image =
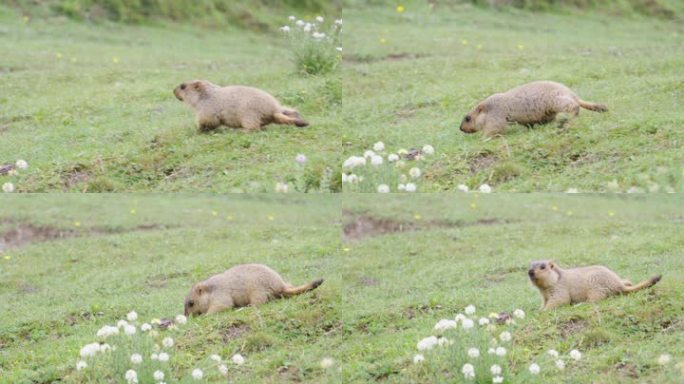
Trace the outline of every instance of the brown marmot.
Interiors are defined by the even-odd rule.
[[[220,274],[215,275],[193,286],[185,299],[185,315],[209,314],[235,307],[240,307],[250,305],[254,306],[262,304],[272,299],[297,295],[315,289],[323,283],[323,279],[318,279],[308,284],[295,287],[284,281],[279,274],[265,265],[257,264],[245,264],[235,266]]]
[[[535,81],[512,89],[504,93],[498,93],[490,96],[480,103],[463,118],[460,127],[461,132],[472,133],[482,130],[486,136],[502,135],[508,123],[516,123],[530,126],[536,124],[545,124],[556,120],[557,114],[562,114],[563,119],[559,118],[560,125],[563,126],[569,118],[578,115],[580,107],[597,112],[604,112],[608,110],[605,105],[587,102],[581,99],[565,85],[550,81]]]
[[[245,86],[230,86],[222,87],[205,80],[196,80],[180,84],[174,90],[174,95],[181,101],[191,106],[196,112],[197,124],[199,129],[203,131],[212,130],[222,125],[234,128],[243,128],[250,132],[272,123],[292,125],[304,127],[309,125],[295,109],[282,106],[273,96],[259,89]]]
[[[635,285],[628,280],[622,279],[614,272],[603,266],[593,266],[565,269],[560,268],[552,260],[531,261],[528,274],[531,281],[540,291],[542,298],[542,305],[541,310],[553,309],[561,305],[588,301],[593,302],[600,300],[612,295],[632,293],[653,286],[661,279],[661,274]]]

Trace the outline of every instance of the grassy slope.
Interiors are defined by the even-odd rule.
[[[362,382],[383,378],[391,382],[408,382],[417,376],[410,363],[417,340],[430,334],[434,322],[474,302],[483,313],[520,307],[529,313],[523,333],[515,334],[520,353],[512,356],[516,364],[525,365],[532,357],[550,347],[583,349],[586,359],[567,369],[567,382],[634,380],[613,369],[620,360],[634,366],[641,382],[674,382],[653,360],[662,352],[672,353],[677,363],[684,354],[681,342],[684,279],[676,272],[682,269],[681,196],[651,196],[626,199],[618,196],[479,196],[397,196],[382,201],[364,196],[346,197],[344,202],[330,199],[280,200],[201,196],[104,196],[85,197],[20,196],[2,199],[3,217],[20,218],[29,222],[72,229],[79,220],[78,232],[99,226],[121,231],[145,224],[160,224],[159,229],[87,236],[27,246],[7,252],[11,260],[0,259],[0,311],[14,315],[0,319],[0,362],[5,380],[74,378],[72,371],[79,347],[91,341],[96,330],[136,309],[143,320],[178,313],[189,284],[231,264],[256,260],[268,263],[295,283],[319,276],[326,278],[325,284],[311,295],[270,303],[262,307],[192,320],[176,343],[182,348],[177,360],[184,370],[209,353],[242,353],[248,358],[245,368],[230,374],[235,382],[329,381]],[[529,259],[552,257],[564,265],[605,263],[633,281],[660,271],[666,276],[654,291],[589,305],[563,308],[553,313],[538,314],[538,293],[530,286],[523,271]],[[339,244],[340,202],[346,211],[421,223],[437,221],[473,223],[482,218],[506,219],[509,224],[458,226],[382,236]],[[561,341],[555,332],[573,319],[585,320],[587,325]],[[233,324],[246,324],[250,331],[225,343],[222,335]],[[318,364],[324,356],[334,357],[342,371],[322,372]]]
[[[276,181],[299,175],[294,159],[296,153],[305,153],[312,162],[308,165],[320,173],[326,166],[335,167],[339,160],[339,123],[340,82],[337,76],[304,77],[296,74],[284,38],[274,34],[258,34],[239,29],[203,30],[173,25],[165,27],[137,27],[105,23],[96,26],[57,18],[24,20],[16,11],[0,7],[0,51],[12,53],[0,56],[0,85],[5,90],[0,97],[0,163],[8,163],[20,158],[29,161],[30,169],[16,178],[0,177],[0,182],[12,180],[20,191],[102,191],[166,191],[195,190],[227,192],[236,189],[250,191],[272,191]],[[268,90],[286,104],[296,107],[313,124],[307,129],[273,126],[254,134],[225,129],[214,134],[199,134],[194,125],[194,113],[173,97],[172,90],[179,82],[202,77],[220,84],[249,84]]]
[[[364,8],[345,8],[348,32],[345,37],[344,114],[349,129],[344,137],[344,155],[360,154],[380,139],[393,150],[434,144],[438,158],[427,170],[425,182],[418,190],[431,191],[453,190],[460,182],[474,188],[485,181],[499,191],[562,191],[571,187],[593,191],[613,188],[624,191],[634,186],[646,189],[655,182],[664,191],[668,186],[680,191],[684,187],[682,176],[684,133],[681,129],[684,121],[680,106],[684,103],[684,88],[679,74],[684,63],[684,31],[680,23],[636,18],[625,19],[589,13],[583,16],[485,10],[464,5],[452,8],[442,7],[429,14],[422,2],[408,4],[403,14],[396,13],[393,6]],[[565,83],[586,100],[606,103],[612,111],[606,115],[583,111],[566,132],[559,132],[554,125],[533,128],[511,127],[505,138],[484,142],[479,135],[465,135],[457,129],[464,114],[481,99],[519,84],[538,79],[551,79]],[[407,56],[392,59],[390,54]]]

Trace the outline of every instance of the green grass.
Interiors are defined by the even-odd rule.
[[[277,181],[307,180],[307,190],[316,190],[325,167],[338,168],[341,94],[341,78],[338,72],[323,76],[301,76],[295,68],[286,38],[277,32],[259,33],[227,25],[211,29],[172,24],[153,26],[131,26],[123,24],[77,22],[58,17],[25,18],[13,8],[0,7],[0,51],[9,53],[0,56],[0,85],[5,90],[0,97],[0,163],[12,163],[18,159],[29,161],[30,169],[14,177],[0,176],[0,183],[12,181],[19,191],[225,191],[272,192]],[[284,104],[297,108],[312,125],[305,129],[272,125],[254,135],[226,128],[209,134],[199,133],[195,126],[194,112],[172,96],[172,89],[182,82],[197,78],[207,79],[221,85],[240,84],[256,86],[273,94]],[[310,160],[305,170],[300,170],[294,160],[298,153],[305,153]],[[281,24],[287,23],[287,14],[283,14]],[[324,15],[330,21],[336,15]],[[310,19],[314,16],[299,14]]]
[[[252,308],[192,319],[176,336],[175,374],[185,373],[212,352],[226,357],[240,351],[248,362],[228,375],[232,382],[425,382],[426,374],[411,363],[417,341],[432,334],[432,327],[440,318],[451,318],[471,302],[483,313],[521,308],[528,314],[515,333],[509,358],[514,371],[523,370],[548,348],[582,350],[585,358],[569,365],[562,380],[568,383],[677,382],[681,375],[673,366],[684,359],[682,302],[684,294],[681,196],[549,195],[473,195],[349,196],[342,199],[318,197],[299,198],[198,196],[197,195],[6,196],[1,199],[0,234],[5,234],[19,223],[53,227],[77,236],[7,250],[0,259],[0,310],[5,315],[0,320],[0,383],[47,382],[63,378],[65,382],[84,382],[74,369],[80,347],[93,341],[96,330],[135,309],[143,320],[172,316],[182,310],[183,298],[191,284],[236,263],[255,261],[267,263],[295,284],[321,276],[327,281],[313,293]],[[562,266],[605,264],[633,282],[659,272],[665,277],[654,289],[593,304],[567,306],[549,313],[538,313],[539,295],[528,281],[525,270],[530,259],[553,258]],[[355,222],[359,214],[418,229],[340,242],[340,226]],[[674,362],[664,368],[655,363],[660,353],[671,353]],[[333,357],[336,365],[326,372],[318,365],[323,357]],[[248,331],[225,339],[232,327]],[[458,375],[460,367],[448,366],[446,373]],[[544,372],[541,379],[548,383],[555,379]]]
[[[421,148],[425,143],[434,145],[437,154],[424,166],[424,179],[418,191],[452,191],[461,183],[473,188],[487,182],[497,191],[564,191],[572,187],[584,191],[626,191],[633,187],[643,190],[684,191],[683,162],[684,126],[684,86],[681,81],[681,69],[684,65],[684,29],[680,22],[633,17],[624,18],[589,12],[580,15],[534,13],[512,9],[492,10],[465,5],[439,6],[430,11],[423,1],[406,1],[404,13],[397,13],[394,5],[367,7],[344,7],[347,29],[343,70],[345,133],[342,139],[344,157],[361,154],[377,141],[383,141],[392,152],[400,148]],[[607,104],[611,112],[602,114],[585,111],[562,133],[553,124],[530,129],[512,125],[504,138],[484,141],[479,134],[467,135],[459,131],[460,120],[475,104],[490,95],[541,78],[566,83],[584,99]]]

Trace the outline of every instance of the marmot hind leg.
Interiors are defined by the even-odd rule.
[[[257,305],[265,304],[268,300],[268,295],[262,292],[254,292],[250,294],[249,298],[250,306],[259,306]]]
[[[261,119],[255,116],[244,116],[240,121],[241,127],[250,132],[258,130],[262,127],[261,120]]]

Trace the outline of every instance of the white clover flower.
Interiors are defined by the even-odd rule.
[[[376,155],[375,155],[371,157],[371,164],[375,166],[378,166],[383,164],[383,160],[382,156]]]
[[[163,380],[165,376],[163,371],[159,370],[156,370],[153,374],[154,379],[157,381],[161,381]]]
[[[374,151],[370,150],[366,150],[363,155],[364,158],[370,158],[376,155],[376,153]]]
[[[303,28],[303,31],[308,33],[309,32],[312,30],[312,24],[310,23],[306,23]]]
[[[524,319],[525,317],[525,312],[521,309],[517,309],[513,311],[513,316],[520,319]]]
[[[289,188],[287,183],[279,182],[277,182],[275,188],[275,192],[278,193],[288,193]]]
[[[156,353],[152,353],[150,357],[152,361],[153,360],[155,361],[159,359],[159,355]]]
[[[292,15],[288,17],[288,20],[293,21],[297,20],[296,19],[296,17]]]
[[[498,384],[503,383],[504,378],[501,376],[496,376],[492,378],[492,383],[494,384]]]
[[[495,354],[498,356],[502,357],[506,355],[507,351],[506,352],[506,348],[502,347],[497,347],[495,350]]]
[[[315,32],[312,35],[313,38],[317,40],[320,40],[324,38],[325,37],[325,33]]]
[[[462,192],[469,192],[469,187],[463,184],[459,184],[456,189]]]
[[[237,365],[243,365],[245,361],[244,357],[240,354],[235,354],[232,358],[233,363],[234,363]]]
[[[354,174],[349,174],[347,178],[348,183],[352,184],[357,183],[361,180],[359,178],[358,176]]]
[[[350,157],[344,161],[343,166],[345,168],[354,168],[358,166],[365,166],[366,164],[366,159],[364,155],[364,157],[358,156],[352,156]]]
[[[175,319],[178,324],[186,324],[187,322],[187,317],[181,314],[180,314],[176,316]]]
[[[490,367],[490,372],[495,376],[500,375],[502,371],[502,368],[498,365],[495,364]]]
[[[576,188],[570,188],[565,192],[568,194],[572,194],[579,193],[578,189]]]
[[[289,33],[290,31],[290,27],[286,25],[281,27],[280,26],[280,30],[285,33]]]
[[[152,326],[148,323],[143,323],[140,328],[142,332],[146,332],[152,329]]]
[[[657,362],[660,365],[665,365],[669,364],[671,360],[671,356],[668,354],[662,354],[658,357]]]
[[[472,319],[466,318],[462,320],[462,325],[463,329],[470,329],[474,327],[474,322]]]
[[[428,144],[425,144],[422,149],[422,153],[427,154],[425,155],[430,155],[434,153],[434,147]]]
[[[554,358],[558,358],[559,357],[559,353],[555,349],[551,349],[547,351],[547,353],[548,355]]]
[[[17,169],[27,169],[28,167],[28,163],[24,160],[20,159],[16,161],[15,165]]]
[[[107,343],[101,344],[100,347],[99,351],[100,353],[104,353],[115,349],[108,344]]]
[[[462,372],[465,378],[468,379],[473,379],[475,376],[475,372],[474,367],[472,364],[466,363],[462,368]]]
[[[398,191],[402,192],[406,190],[406,186],[407,185],[399,183],[401,184],[398,184],[397,189]]]
[[[334,23],[336,25],[341,26],[343,23],[342,19],[336,19]]]
[[[119,328],[115,326],[113,326],[105,325],[97,331],[96,336],[99,337],[103,337],[105,338],[110,336],[119,334]]]
[[[388,155],[388,160],[389,162],[393,162],[399,160],[399,156],[397,154],[391,153],[393,154]]]
[[[322,369],[326,369],[332,367],[334,364],[334,359],[330,358],[331,357],[326,357],[321,360],[320,365]]]
[[[92,343],[85,345],[80,351],[80,356],[83,358],[89,357],[95,355],[100,349],[100,344],[98,343]]]
[[[441,346],[452,344],[453,344],[453,341],[451,341],[448,339],[444,337],[440,337],[436,340],[438,341],[438,345]]]
[[[302,20],[297,20],[295,24],[300,27],[301,27],[305,26],[305,22]]]
[[[125,380],[130,384],[136,384],[138,383],[138,379],[136,371],[129,369],[125,374]]]
[[[15,191],[15,187],[13,183],[9,182],[7,182],[3,184],[2,187],[3,192],[7,193],[11,193]]]
[[[455,317],[455,321],[461,321],[467,317],[460,313],[458,313]]]
[[[388,185],[384,184],[380,184],[379,186],[378,184],[377,191],[379,193],[389,193],[390,191],[390,189]]]
[[[341,52],[343,51],[343,49],[340,45],[339,47],[336,47],[336,51]]]
[[[167,362],[169,360],[169,356],[168,353],[164,352],[160,353],[159,352],[158,359],[161,362]]]
[[[581,352],[576,349],[572,349],[569,354],[571,358],[572,358],[575,360],[580,360],[582,356]]]
[[[119,320],[117,323],[117,327],[122,328],[124,328],[127,324],[128,326],[128,322],[125,320]]]
[[[540,370],[540,366],[538,364],[534,363],[529,366],[529,370],[531,374],[535,375],[539,374]]]
[[[490,193],[492,192],[492,188],[487,184],[483,184],[479,186],[478,190],[482,193]]]
[[[210,359],[216,362],[221,362],[222,360],[220,356],[216,354],[212,354],[211,356],[210,354]]]
[[[471,304],[466,307],[465,310],[464,310],[467,315],[472,315],[476,312],[476,308],[475,306]]]
[[[406,192],[414,192],[418,189],[417,188],[416,184],[412,183],[407,183],[405,187]]]
[[[124,326],[124,333],[129,336],[131,336],[135,334],[136,332],[136,328],[134,325],[126,324],[128,325]]]
[[[453,320],[445,319],[440,319],[434,327],[434,330],[443,331],[448,330],[446,329],[456,328],[457,326],[457,322]]]
[[[499,336],[500,340],[504,342],[506,342],[510,341],[512,337],[510,332],[506,331],[503,331]]]
[[[201,380],[203,377],[203,372],[201,369],[197,368],[195,368],[192,372],[192,377],[196,380]]]
[[[296,162],[301,165],[303,165],[306,163],[307,159],[307,157],[303,154],[297,154],[295,158]]]
[[[421,354],[416,354],[413,358],[413,363],[416,364],[423,362],[425,359],[423,355]]]
[[[373,150],[377,152],[381,152],[384,151],[385,147],[384,143],[380,141],[377,141],[373,146]]]
[[[564,361],[559,359],[555,361],[555,366],[560,370],[564,370],[565,366],[565,365]]]
[[[488,318],[482,317],[484,318],[480,318],[479,321],[478,320],[480,326],[482,326],[490,324],[490,320]]]
[[[138,314],[134,311],[132,311],[128,313],[127,316],[128,321],[133,321],[137,320],[138,316]]]
[[[480,355],[479,349],[473,347],[468,349],[467,353],[470,358],[478,358]]]
[[[137,353],[135,353],[131,355],[130,359],[131,363],[135,364],[139,364],[142,363],[142,359],[143,360],[141,355]]]
[[[228,374],[228,367],[224,364],[220,364],[218,367],[219,370],[221,374],[225,375],[224,376]]]
[[[315,19],[317,22],[322,23],[324,20],[325,19],[321,16],[317,16]]]
[[[86,368],[87,367],[87,363],[85,361],[81,360],[82,361],[78,361],[76,365],[76,369],[79,371]]]
[[[162,341],[162,345],[167,348],[169,348],[173,346],[174,344],[174,340],[170,337],[165,337]]]
[[[409,175],[413,178],[415,179],[420,177],[421,175],[421,171],[420,169],[416,167],[412,167],[409,171]]]
[[[438,344],[438,340],[436,336],[430,336],[425,338],[418,342],[417,347],[417,349],[421,351],[425,350],[429,350],[433,348],[434,346]]]
[[[496,350],[495,352],[495,349],[490,347],[488,350],[488,354],[495,354]]]

